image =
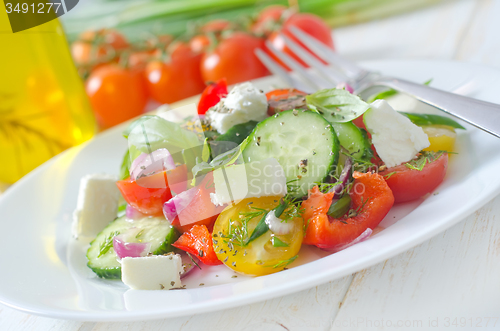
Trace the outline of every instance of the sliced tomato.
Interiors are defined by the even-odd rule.
[[[396,203],[415,200],[433,191],[444,179],[446,173],[448,161],[448,153],[444,153],[438,158],[431,162],[427,162],[421,171],[410,168],[404,164],[381,171],[380,173],[384,178],[394,195],[395,201]]]
[[[290,88],[286,89],[278,89],[265,93],[268,101],[268,114],[272,116],[276,113],[279,112],[292,109],[297,109],[305,107],[305,99],[306,93],[296,89]]]
[[[189,231],[194,225],[203,225],[211,230],[215,221],[224,208],[223,206],[216,206],[211,202],[210,194],[215,192],[213,180],[213,175],[209,172],[199,185],[190,189],[195,191],[190,202],[178,215],[171,223],[176,229],[182,233]]]
[[[226,79],[223,78],[214,83],[211,83],[206,87],[201,96],[200,100],[198,104],[198,114],[204,115],[208,109],[216,105],[220,101],[222,97],[224,97],[228,94],[227,83]]]
[[[364,173],[354,172],[354,185],[351,191],[350,196],[352,200],[351,205],[352,210],[357,211],[356,215],[352,217],[335,219],[327,215],[328,210],[332,201],[333,193],[322,194],[317,186],[310,190],[310,197],[302,205],[304,212],[303,216],[306,228],[306,232],[303,243],[316,246],[326,250],[335,250],[345,245],[350,243],[364,232],[368,228],[373,229],[379,224],[389,211],[394,203],[394,197],[389,187],[381,175],[374,173]]]
[[[166,173],[164,171],[150,176],[149,175],[147,180],[163,182],[165,183],[164,187],[155,188],[145,187],[139,184],[134,179],[133,181],[130,177],[124,180],[117,181],[116,185],[122,194],[127,203],[143,214],[155,216],[163,215],[163,204],[167,201],[172,198],[172,194],[168,185]]]
[[[209,265],[218,265],[223,263],[220,261],[214,251],[213,246],[212,238],[210,233],[205,225],[196,225],[191,228],[189,232],[186,232],[179,237],[179,238],[172,246],[185,251],[198,257],[204,264]]]

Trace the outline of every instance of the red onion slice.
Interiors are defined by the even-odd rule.
[[[333,187],[330,191],[330,192],[334,192],[334,199],[339,199],[341,196],[342,192],[347,185],[351,177],[352,165],[353,165],[351,157],[348,157],[345,162],[344,167],[339,178],[339,183]]]
[[[366,230],[355,239],[351,242],[340,247],[335,249],[335,251],[339,251],[349,247],[353,245],[361,242],[364,241],[369,238],[373,231],[372,229],[368,228]]]
[[[172,222],[178,215],[180,213],[190,204],[199,189],[198,187],[194,187],[177,195],[173,197],[168,201],[164,203],[163,207],[163,211],[164,215],[168,221]]]
[[[138,243],[128,242],[130,234],[125,233],[118,235],[113,238],[113,247],[116,254],[119,259],[126,257],[142,257],[147,256],[150,251],[151,247],[151,243]]]
[[[272,211],[268,212],[265,218],[265,222],[273,233],[278,235],[282,235],[290,233],[293,229],[294,225],[295,224],[286,222],[279,218],[275,216],[275,214],[274,210],[270,210]]]
[[[167,149],[163,148],[155,151],[149,154],[143,153],[136,158],[132,164],[130,170],[131,179],[136,180],[138,178],[152,175],[162,171],[175,169],[175,163],[172,156]]]

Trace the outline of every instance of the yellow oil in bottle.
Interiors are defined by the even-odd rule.
[[[91,138],[96,131],[95,120],[81,80],[73,63],[62,27],[57,19],[21,32],[12,33],[7,14],[4,10],[0,10],[0,182],[13,183],[39,165],[67,148],[81,143]]]

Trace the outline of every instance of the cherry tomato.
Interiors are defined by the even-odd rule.
[[[219,102],[221,98],[226,96],[228,94],[227,83],[225,78],[223,78],[214,83],[211,83],[206,87],[201,96],[200,100],[198,104],[198,114],[202,115],[205,114],[208,109],[214,106]]]
[[[197,186],[190,189],[193,190],[193,195],[189,203],[178,215],[171,223],[176,229],[182,233],[189,231],[194,225],[203,225],[211,230],[215,221],[224,208],[224,207],[214,205],[211,200],[210,194],[215,192],[212,174],[207,174],[201,183]]]
[[[158,180],[166,183],[165,187],[157,188],[153,188],[141,186],[135,181],[130,178],[123,180],[117,181],[117,186],[127,203],[143,214],[156,216],[163,215],[163,204],[167,201],[172,198],[171,192],[168,186],[167,177],[164,171],[150,176],[153,181],[155,179],[151,177],[158,177]]]
[[[423,131],[427,134],[430,144],[431,145],[423,150],[426,151],[444,151],[453,152],[455,144],[456,138],[456,133],[454,128],[448,126],[442,125],[429,125],[422,127]]]
[[[251,31],[257,34],[261,34],[268,35],[279,25],[282,18],[283,14],[287,9],[287,7],[282,5],[271,5],[264,8],[259,14],[255,23],[251,27]]]
[[[232,25],[233,24],[229,21],[222,19],[217,19],[208,22],[201,27],[200,30],[203,33],[219,33],[231,27]]]
[[[379,224],[394,204],[394,197],[389,187],[381,175],[374,173],[364,173],[354,172],[355,179],[353,188],[350,194],[352,200],[351,205],[351,210],[357,211],[356,214],[345,218],[335,219],[327,215],[328,210],[332,201],[333,193],[322,194],[316,185],[311,191],[308,200],[303,202],[302,207],[305,211],[303,215],[306,232],[304,239],[304,244],[314,245],[326,250],[335,250],[340,248],[345,245],[350,243],[360,235],[368,228],[373,229]]]
[[[427,161],[425,165],[421,171],[410,168],[404,164],[381,171],[379,175],[382,175],[394,194],[395,201],[396,203],[415,200],[433,191],[444,179],[446,173],[448,161],[448,153],[444,153],[438,158],[431,162]],[[420,158],[425,157],[423,154]],[[432,160],[432,156],[431,158],[427,160]]]
[[[319,40],[321,42],[334,50],[334,46],[330,28],[318,17],[312,14],[302,13],[297,14],[294,14],[287,19],[280,32],[276,32],[270,35],[268,40],[271,42],[274,47],[286,53],[303,65],[307,67],[308,65],[298,58],[285,44],[284,40],[280,34],[281,33],[295,41],[300,45],[307,49],[308,48],[295,38],[289,29],[292,25],[300,29]],[[279,63],[283,63],[279,59],[275,58]],[[317,57],[314,53],[310,52],[312,54]]]
[[[213,52],[204,54],[201,65],[202,76],[205,81],[216,81],[222,78],[226,78],[229,85],[261,77],[270,74],[266,68],[254,54],[254,49],[259,48],[264,49],[264,42],[262,39],[255,37],[243,32],[236,32],[224,39],[223,38]]]
[[[146,70],[147,84],[150,95],[158,102],[163,103],[171,103],[197,94],[202,92],[205,86],[200,74],[199,67],[200,66],[201,54],[194,53],[186,43],[177,43],[171,47],[172,51],[170,60],[166,62],[156,61],[151,62],[147,65]]]
[[[296,89],[290,88],[286,89],[278,89],[265,93],[268,101],[268,114],[271,116],[278,112],[284,111],[292,109],[299,109],[305,107],[305,99],[306,93]]]
[[[223,264],[217,257],[214,251],[211,236],[206,226],[202,225],[196,225],[191,228],[189,232],[182,234],[172,246],[185,251],[195,256],[201,260],[204,264],[209,265],[218,265]]]
[[[280,197],[246,198],[235,205],[224,210],[219,216],[214,226],[213,237],[214,248],[218,257],[227,266],[237,272],[252,275],[263,275],[280,271],[294,260],[300,249],[303,237],[303,221],[301,217],[292,216],[285,221],[286,212],[281,216],[282,222],[291,228],[285,233],[277,234],[269,230],[251,242],[246,243],[264,214],[278,206]]]
[[[98,62],[106,58],[112,57],[114,52],[128,48],[129,45],[125,37],[117,31],[108,29],[103,29],[96,31],[86,31],[81,34],[78,40],[71,45],[71,52],[74,60],[77,65],[88,65],[94,62]]]
[[[158,49],[152,49],[152,50],[132,52],[128,57],[128,66],[135,69],[140,70],[144,70],[147,65],[147,63],[153,60],[159,59],[161,55],[161,51]]]
[[[142,114],[144,108],[147,102],[147,93],[143,77],[139,71],[126,69],[116,64],[108,64],[95,69],[91,74],[86,82],[86,90],[97,118],[99,125],[103,128],[108,128],[127,120]]]
[[[205,51],[207,49],[211,42],[210,43],[210,38],[206,35],[197,35],[192,38],[189,43],[191,50],[196,53],[201,53]]]

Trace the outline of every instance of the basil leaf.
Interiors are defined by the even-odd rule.
[[[248,139],[245,139],[241,144],[230,150],[224,153],[217,155],[210,163],[203,161],[196,164],[192,169],[193,176],[193,180],[192,185],[194,186],[196,182],[196,178],[200,176],[208,173],[215,170],[215,169],[235,163],[241,155],[243,150],[248,143]]]
[[[465,130],[465,128],[453,119],[444,116],[429,114],[410,113],[402,112],[398,112],[409,118],[414,124],[419,126],[434,125],[443,125],[452,127],[457,129],[461,129]]]
[[[130,145],[134,146],[143,153],[149,153],[161,148],[167,148],[171,154],[178,153],[184,149],[188,149],[198,147],[202,144],[195,133],[182,128],[177,124],[166,120],[158,116],[152,115],[146,115],[133,122],[122,134],[128,139]]]
[[[354,95],[343,89],[325,89],[306,96],[306,103],[309,108],[310,109],[320,114],[329,122],[340,122],[338,123],[348,122],[362,115],[369,107],[369,105],[358,97],[359,96]]]
[[[286,243],[281,240],[277,237],[272,237],[272,239],[271,239],[273,247],[289,247],[289,244]]]

